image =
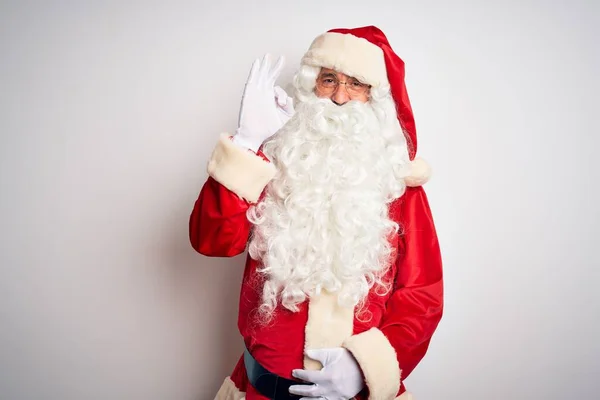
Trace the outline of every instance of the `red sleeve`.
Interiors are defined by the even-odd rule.
[[[266,186],[276,173],[276,169],[262,152],[255,153],[249,150],[234,144],[228,135],[222,134],[210,157],[207,167],[209,178],[205,183],[194,206],[189,222],[189,233],[190,241],[194,249],[200,253],[208,256],[223,257],[231,257],[241,253],[246,249],[250,228],[250,223],[245,215],[251,203],[257,202]]]
[[[403,379],[409,375],[424,356],[434,333],[442,316],[443,306],[443,282],[441,254],[433,220],[426,195],[422,187],[407,188],[406,193],[401,199],[397,210],[401,231],[397,264],[397,274],[392,295],[387,304],[385,313],[380,329],[395,350]]]
[[[247,201],[241,198],[211,177],[209,177],[202,189],[192,211],[189,222],[189,236],[193,248],[200,253],[207,256],[224,257],[230,257],[240,254],[245,250],[249,235],[250,223],[247,219],[246,212],[250,205]]]

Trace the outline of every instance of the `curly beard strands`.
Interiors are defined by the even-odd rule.
[[[339,304],[351,308],[360,304],[373,286],[378,285],[379,292],[386,292],[390,285],[382,279],[388,268],[391,250],[389,238],[399,227],[388,218],[388,203],[401,196],[405,188],[402,178],[408,159],[405,141],[395,116],[395,106],[389,94],[378,102],[362,103],[352,101],[341,107],[312,95],[299,104],[296,114],[285,127],[264,144],[264,151],[278,169],[278,173],[267,187],[263,200],[247,213],[254,227],[249,249],[251,257],[262,262],[262,266],[258,271],[264,278],[261,313],[266,321],[273,314],[279,301],[288,310],[297,311],[299,305],[309,296],[318,295],[323,289],[338,294]]]

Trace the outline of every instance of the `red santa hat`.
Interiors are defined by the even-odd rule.
[[[416,128],[412,110],[405,83],[405,63],[392,49],[384,33],[374,25],[351,29],[333,29],[317,37],[313,42],[300,63],[307,65],[329,68],[353,77],[374,87],[390,87],[391,93],[396,105],[397,116],[406,138],[410,160],[414,160],[411,164],[412,173],[407,182],[410,186],[418,186],[428,180],[430,172],[427,164],[421,159],[415,159],[417,144]]]

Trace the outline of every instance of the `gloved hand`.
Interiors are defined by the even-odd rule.
[[[317,398],[329,400],[347,400],[352,398],[362,390],[365,384],[361,369],[353,355],[346,348],[327,348],[329,349],[307,350],[306,355],[311,358],[320,361],[323,366],[321,370],[317,371],[305,370],[293,370],[292,375],[297,378],[308,382],[312,382],[314,385],[292,385],[289,389],[290,393],[303,396],[302,400],[308,400],[312,398]]]
[[[282,88],[273,86],[284,65],[284,56],[280,57],[274,66],[268,53],[262,60],[256,59],[253,64],[243,93],[237,132],[233,137],[234,143],[248,148],[256,152],[263,142],[281,128],[292,116],[294,112],[293,101]]]

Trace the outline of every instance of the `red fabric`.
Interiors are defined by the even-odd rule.
[[[191,244],[195,250],[204,255],[218,257],[230,257],[240,254],[245,250],[250,228],[250,224],[245,214],[250,204],[236,195],[211,177],[205,183],[196,202],[189,221],[189,235]]]
[[[403,379],[409,375],[425,354],[431,338],[442,315],[442,268],[438,242],[425,193],[421,187],[407,189],[406,193],[390,206],[390,216],[402,226],[402,234],[393,240],[398,260],[388,272],[395,282],[392,292],[384,297],[371,292],[368,299],[368,308],[371,318],[354,318],[354,334],[358,334],[377,326],[388,339],[396,351]],[[257,360],[266,368],[291,380],[291,370],[303,367],[303,354],[308,308],[306,303],[302,304],[299,312],[293,313],[280,307],[274,321],[268,325],[258,324],[256,318],[256,311],[261,295],[261,282],[257,272],[258,262],[247,257],[240,297],[238,326],[246,345]],[[244,251],[248,239],[250,226],[245,214],[249,204],[210,177],[199,195],[190,218],[190,239],[195,249],[206,256],[234,256]],[[243,362],[239,362],[230,376],[240,390],[246,392],[246,400],[265,399],[248,384]]]
[[[333,29],[328,32],[348,34],[364,39],[381,48],[384,54],[387,72],[388,80],[391,86],[391,90],[396,106],[398,118],[407,138],[410,160],[414,159],[417,149],[417,142],[416,127],[414,117],[405,82],[405,65],[403,60],[397,55],[396,55],[384,33],[378,28],[374,26],[368,26],[364,27],[348,29],[343,28]]]
[[[412,187],[396,202],[390,210],[391,217],[400,223],[402,230],[399,243],[394,290],[386,305],[386,311],[379,327],[395,349],[402,372],[402,379],[408,377],[426,353],[432,336],[436,329],[443,313],[443,276],[441,255],[435,227],[426,195],[423,187]],[[400,392],[404,392],[403,386]]]
[[[210,176],[205,183],[195,204],[189,220],[189,236],[192,247],[201,254],[213,257],[232,257],[240,254],[245,250],[249,235],[250,224],[246,217],[246,211],[250,207],[250,203],[235,194],[212,178]],[[266,161],[270,162],[261,150],[256,154]]]

